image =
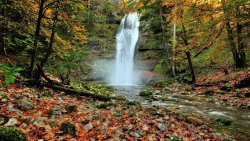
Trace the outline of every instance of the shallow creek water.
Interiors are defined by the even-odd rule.
[[[212,97],[209,97],[201,95],[193,95],[186,93],[168,92],[164,92],[164,94],[161,94],[162,100],[151,100],[147,98],[141,97],[140,98],[139,93],[142,87],[129,86],[116,86],[115,90],[115,94],[119,96],[123,96],[129,100],[138,102],[144,107],[150,107],[154,105],[172,110],[179,113],[185,113],[189,115],[195,115],[203,118],[210,119],[216,119],[222,117],[226,117],[232,120],[232,124],[228,126],[218,125],[220,124],[212,123],[208,124],[208,126],[216,130],[225,130],[229,132],[236,140],[243,141],[250,141],[250,110],[237,108],[237,107],[228,106]]]

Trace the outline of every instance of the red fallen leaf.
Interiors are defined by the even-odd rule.
[[[191,139],[186,137],[182,140],[185,141],[191,141]]]
[[[164,138],[160,138],[160,141],[165,141],[165,139]]]

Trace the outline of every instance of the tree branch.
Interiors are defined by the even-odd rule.
[[[214,38],[204,47],[197,53],[196,53],[194,57],[197,57],[198,56],[211,46],[212,46],[215,40],[219,37],[223,30],[223,26],[222,29],[221,27],[219,31]]]

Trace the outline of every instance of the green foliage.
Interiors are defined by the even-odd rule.
[[[15,78],[20,74],[18,72],[22,70],[22,68],[20,67],[11,67],[5,64],[0,64],[0,77],[4,77],[4,84],[5,86],[9,86],[10,83],[14,83],[15,82]]]
[[[0,127],[0,140],[3,141],[25,141],[27,140],[25,134],[18,130],[14,128],[12,128]]]

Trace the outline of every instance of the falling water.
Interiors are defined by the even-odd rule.
[[[122,20],[118,31],[116,37],[116,52],[115,69],[115,73],[112,75],[111,80],[111,84],[114,85],[136,85],[138,82],[138,78],[134,69],[134,54],[136,45],[139,35],[139,19],[138,14],[134,12],[135,13],[130,13],[125,15]]]

